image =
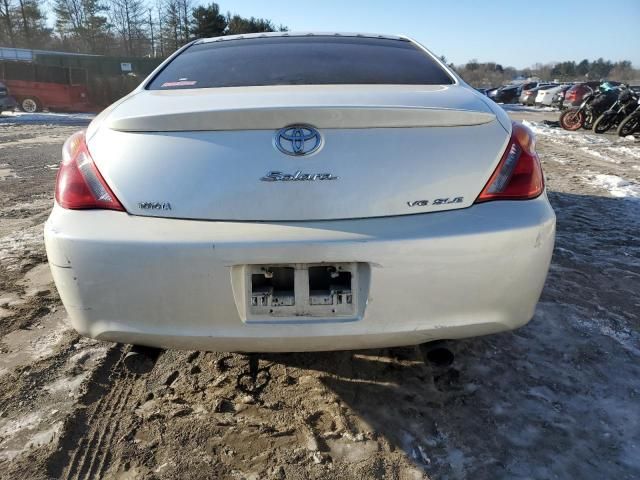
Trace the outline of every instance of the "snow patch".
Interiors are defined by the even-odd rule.
[[[16,232],[0,238],[0,264],[8,271],[14,271],[18,269],[22,260],[24,259],[26,251],[35,249],[39,247],[43,244],[43,236],[42,225],[25,230]]]
[[[588,154],[606,161],[619,164],[622,161],[613,159],[605,155],[598,151],[590,149],[589,147],[580,147],[580,150]]]
[[[28,449],[37,447],[49,444],[62,428],[63,422],[59,421],[52,424],[50,428],[44,431],[41,431],[32,436],[30,441],[27,443],[26,448]]]
[[[18,418],[4,422],[4,424],[0,426],[0,437],[14,435],[25,429],[34,428],[42,419],[42,411],[35,411]]]
[[[45,445],[50,443],[61,430],[63,425],[63,421],[57,421],[50,425],[46,425],[46,428],[40,428],[44,420],[42,411],[36,411],[25,415],[16,419],[5,422],[0,428],[0,461],[12,460],[20,454],[25,451]]]
[[[54,136],[40,135],[29,138],[25,138],[13,141],[6,142],[0,143],[0,149],[8,147],[17,147],[17,146],[33,144],[35,145],[50,144],[54,144],[63,143],[65,136]]]
[[[612,196],[622,198],[640,198],[640,185],[627,180],[615,175],[595,174],[589,180],[590,183],[598,187],[606,189]]]
[[[29,113],[14,111],[16,112],[4,112],[0,117],[0,124],[43,124],[66,125],[85,125],[91,122],[95,118],[96,114],[92,113],[50,113],[52,112]]]
[[[104,359],[109,349],[109,345],[90,339],[79,339],[74,346],[78,351],[71,355],[62,366],[53,366],[48,371],[55,374],[53,379],[34,392],[37,397],[28,413],[19,413],[12,417],[0,418],[0,461],[13,459],[32,450],[54,442],[62,429],[65,420],[77,406],[76,401],[84,391],[83,387],[95,369]],[[57,346],[60,342],[60,338],[68,329],[65,324],[47,324],[44,330],[28,330],[17,333],[13,332],[3,337],[3,342],[12,348],[12,352],[0,356],[0,372],[33,364],[45,355],[57,354],[60,350]],[[61,319],[52,314],[48,319],[60,322]],[[29,369],[24,369],[19,375],[30,375]],[[21,358],[11,358],[16,354],[21,354]],[[15,334],[20,338],[11,338]]]
[[[535,133],[539,135],[543,135],[553,141],[561,142],[565,145],[568,140],[577,144],[590,145],[609,145],[613,142],[603,136],[597,136],[594,134],[586,134],[579,131],[575,132],[565,130],[559,127],[552,127],[543,123],[524,120],[521,122]]]
[[[500,104],[505,111],[522,112],[557,112],[558,110],[557,108],[548,106],[538,107],[529,106],[512,104]]]
[[[609,147],[608,150],[615,153],[621,153],[621,154],[640,159],[640,148],[633,148],[626,146],[616,146],[612,147]]]
[[[11,168],[1,168],[1,165],[0,168],[0,181],[2,181],[6,180],[10,178],[19,178]]]
[[[88,338],[89,342],[82,342],[83,347],[91,343],[94,344],[71,356],[68,360],[65,368],[70,374],[62,377],[42,388],[50,393],[61,393],[71,398],[77,398],[81,392],[81,386],[89,377],[93,370],[82,367],[87,364],[91,365],[96,364],[106,356],[108,347]]]
[[[12,350],[8,353],[4,353],[0,359],[0,376],[6,374],[17,366],[28,365],[48,357],[55,353],[58,346],[62,341],[66,333],[72,329],[63,322],[57,324],[50,330],[45,330],[44,334],[40,336],[41,330],[28,330],[18,329],[4,336],[2,340],[5,345],[11,346]]]
[[[606,135],[587,134],[582,131],[573,132],[564,130],[559,127],[553,127],[545,123],[523,120],[523,124],[530,128],[535,134],[553,143],[578,149],[582,152],[597,159],[616,164],[628,164],[634,169],[640,169],[636,164],[640,156],[640,144],[635,144],[627,138],[623,138]],[[565,163],[561,161],[558,163]]]

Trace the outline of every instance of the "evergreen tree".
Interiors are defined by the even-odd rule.
[[[191,35],[196,38],[203,38],[220,36],[224,34],[227,27],[227,21],[225,15],[221,14],[220,11],[219,5],[215,3],[211,3],[207,7],[202,6],[194,8],[192,12]]]

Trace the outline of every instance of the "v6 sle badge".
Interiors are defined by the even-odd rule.
[[[452,198],[448,197],[443,198],[437,198],[432,201],[426,200],[422,200],[408,201],[407,204],[410,207],[422,207],[430,205],[445,205],[452,204],[463,203],[465,197],[454,197]]]

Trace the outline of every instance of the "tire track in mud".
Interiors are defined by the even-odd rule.
[[[58,449],[52,457],[48,466],[49,474],[56,478],[75,480],[95,478],[102,478],[111,458],[111,447],[121,431],[122,421],[128,418],[126,411],[135,397],[132,394],[135,388],[136,377],[125,369],[123,362],[127,350],[121,345],[116,345],[110,351],[102,366],[98,368],[88,383],[88,390],[85,396],[80,402],[82,406],[78,409],[78,413],[69,419],[59,442]]]
[[[105,464],[105,459],[114,436],[117,431],[124,408],[131,394],[132,386],[126,384],[126,379],[118,379],[104,402],[100,401],[95,410],[88,419],[90,427],[90,432],[77,449],[68,467],[65,477],[70,479],[99,478]],[[76,455],[82,451],[82,457],[78,460]]]

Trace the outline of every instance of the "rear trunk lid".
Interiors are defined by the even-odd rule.
[[[465,86],[337,86],[242,87],[138,92],[100,115],[87,131],[88,147],[99,169],[128,212],[135,215],[212,220],[290,221],[379,217],[463,208],[471,205],[494,170],[507,143],[510,129],[502,114],[497,116],[481,96]],[[275,140],[279,129],[293,125],[314,128],[322,138],[318,149],[312,155],[294,156],[280,150]],[[293,144],[284,140],[285,150]]]

